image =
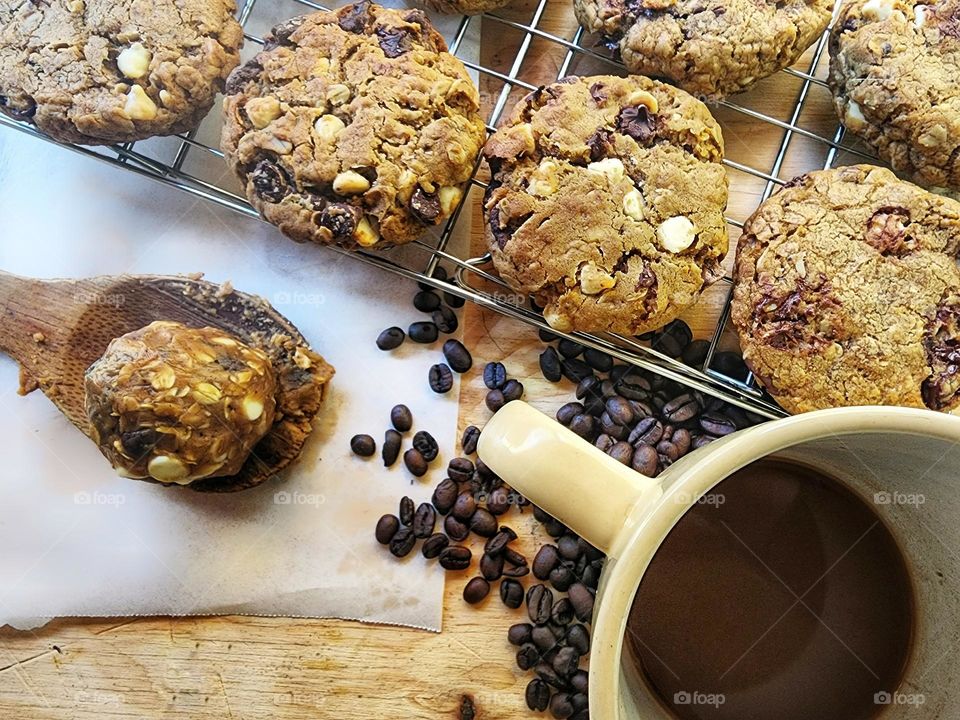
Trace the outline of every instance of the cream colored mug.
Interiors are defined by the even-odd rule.
[[[755,460],[771,456],[803,463],[839,480],[873,507],[896,537],[911,572],[917,604],[915,642],[901,692],[890,700],[882,719],[958,720],[960,713],[960,597],[960,418],[924,410],[882,407],[841,408],[798,415],[737,432],[684,457],[653,480],[636,473],[527,404],[515,400],[504,407],[485,425],[477,451],[482,460],[511,486],[609,555],[595,602],[590,668],[590,715],[599,720],[657,720],[671,717],[639,674],[623,641],[634,594],[656,550],[679,519],[719,482]],[[898,497],[923,498],[923,504],[897,502]],[[900,702],[899,698],[922,698],[922,703]]]

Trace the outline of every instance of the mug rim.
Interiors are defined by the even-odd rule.
[[[595,716],[611,720],[624,720],[621,710],[621,660],[628,615],[638,586],[652,558],[662,541],[662,519],[668,498],[674,497],[677,487],[687,492],[691,498],[698,498],[739,469],[758,459],[803,442],[838,436],[889,432],[938,438],[960,444],[960,417],[924,409],[883,406],[859,406],[819,410],[761,424],[729,436],[710,445],[699,461],[683,465],[676,477],[671,477],[671,492],[663,494],[651,504],[635,506],[615,541],[614,562],[603,578],[598,600],[590,662],[590,707]],[[675,509],[670,528],[690,509],[691,505],[670,503]]]

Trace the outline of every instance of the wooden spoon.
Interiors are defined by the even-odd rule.
[[[176,321],[189,326],[221,328],[249,345],[263,349],[271,359],[278,378],[277,417],[269,433],[256,445],[238,475],[197,480],[185,486],[198,491],[229,492],[259,485],[298,458],[323,399],[325,388],[334,371],[322,358],[309,350],[309,345],[294,325],[262,299],[202,280],[179,276],[108,276],[76,280],[36,280],[0,272],[0,349],[20,363],[20,394],[40,388],[77,428],[90,437],[91,429],[84,407],[84,372],[105,352],[110,340],[159,320]]]

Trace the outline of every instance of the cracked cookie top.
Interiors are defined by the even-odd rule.
[[[722,166],[723,144],[720,128],[704,105],[681,90],[643,77],[570,77],[535,91],[519,102],[483,151],[493,174],[484,202],[490,251],[499,274],[515,290],[535,296],[551,326],[564,331],[607,331],[636,335],[664,326],[696,300],[704,285],[716,279],[729,242],[723,213],[727,199],[727,176]]]
[[[231,0],[0,0],[0,110],[16,119],[29,121],[58,141],[93,145],[135,141],[146,137],[179,133],[194,127],[210,109],[228,74],[237,64],[244,33],[233,16],[236,6]]]
[[[611,46],[619,49],[624,63],[630,72],[668,79],[695,95],[714,99],[746,90],[757,81],[794,63],[825,30],[832,16],[834,0],[624,0],[575,0],[574,6],[578,20],[588,31],[600,33]]]
[[[747,222],[738,246],[732,314],[747,364],[771,394],[788,412],[799,412],[846,405],[899,405],[947,410],[960,406],[960,276],[956,259],[960,244],[960,204],[900,180],[889,170],[863,165],[813,173],[797,178],[764,203]]]
[[[924,185],[960,190],[960,0],[856,0],[843,5],[831,35],[829,83],[835,99],[836,110],[845,127],[873,146],[881,158]]]
[[[479,94],[460,60],[448,53],[444,41],[421,10],[390,10],[365,1],[338,10],[297,17],[272,29],[262,52],[232,74],[228,82],[222,145],[229,162],[244,183],[248,199],[265,218],[295,240],[337,245],[349,249],[383,247],[412,241],[448,217],[460,201],[486,134],[479,112]]]

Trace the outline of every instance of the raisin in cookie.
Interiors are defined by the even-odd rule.
[[[262,216],[294,240],[333,244],[350,249],[388,246],[412,241],[445,219],[459,203],[485,137],[485,126],[479,115],[479,94],[461,62],[446,51],[445,43],[421,10],[392,11],[366,1],[336,11],[317,13],[293,19],[272,29],[263,51],[233,73],[228,83],[222,149],[245,185],[247,196]]]
[[[93,145],[135,141],[152,136],[180,133],[195,127],[209,110],[230,71],[237,65],[244,33],[233,16],[236,6],[231,0],[0,0],[0,110],[17,119],[29,121],[56,140]]]
[[[832,16],[833,0],[782,0],[778,2],[746,0],[574,0],[577,19],[588,31],[600,33],[611,46],[619,49],[624,63],[630,72],[666,78],[695,95],[715,98],[746,90],[757,81],[794,63],[825,30]]]
[[[946,410],[960,406],[960,275],[955,258],[960,247],[960,204],[898,179],[888,170],[864,165],[817,172],[796,179],[763,204],[747,222],[738,248],[732,315],[748,365],[773,396],[787,411],[796,412],[846,405],[901,405]]]
[[[721,164],[723,144],[720,128],[704,105],[681,90],[643,77],[570,77],[534,92],[519,102],[501,128],[489,140],[484,152],[493,176],[485,197],[489,247],[499,275],[515,290],[535,296],[551,326],[564,331],[608,331],[635,335],[664,326],[695,301],[704,285],[716,279],[729,242],[723,214],[727,198],[727,176]]]
[[[898,171],[911,174],[916,181],[929,186],[960,189],[960,0],[856,0],[843,6],[830,38],[831,58],[829,80],[838,114],[847,129],[861,137]]]
[[[500,8],[509,3],[512,0],[419,0],[424,6],[430,9],[441,13],[454,14],[466,14],[468,15],[477,14]]]

